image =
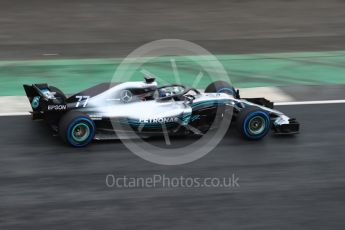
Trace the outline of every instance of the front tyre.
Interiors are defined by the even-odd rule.
[[[61,119],[59,123],[59,134],[63,141],[68,144],[74,147],[83,147],[89,144],[93,140],[95,133],[96,128],[94,122],[86,115],[80,112],[74,111],[70,111],[64,115]]]
[[[223,81],[215,81],[207,86],[205,90],[205,93],[225,93],[229,95],[231,95],[235,98],[239,99],[239,97],[238,93],[235,88],[228,83],[229,82]]]
[[[261,139],[267,135],[270,129],[271,125],[271,123],[270,118],[268,113],[259,108],[253,107],[246,107],[239,112],[238,118],[236,122],[237,122],[237,127],[241,135],[246,139],[253,140],[257,140]]]

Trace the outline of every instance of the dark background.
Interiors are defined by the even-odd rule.
[[[218,0],[214,1],[198,0],[184,1],[180,0],[170,1],[152,0],[140,1],[129,0],[119,1],[107,0],[103,1],[81,0],[29,0],[8,1],[0,0],[0,55],[2,59],[27,58],[41,59],[43,53],[60,53],[60,58],[69,57],[114,57],[125,56],[134,49],[143,44],[152,40],[170,38],[183,39],[195,42],[215,53],[252,53],[261,52],[335,50],[344,49],[345,31],[345,6],[344,1],[338,0],[237,0]]]

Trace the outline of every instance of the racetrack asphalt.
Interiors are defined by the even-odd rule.
[[[246,1],[232,0],[219,0],[215,2],[204,0],[179,0],[171,1],[149,0],[144,1],[126,0],[103,0],[96,3],[92,0],[62,0],[58,1],[48,0],[20,0],[15,4],[10,0],[0,0],[0,59],[5,60],[26,59],[64,59],[68,58],[121,57],[126,56],[135,49],[144,44],[159,39],[182,39],[195,42],[215,54],[257,53],[319,51],[330,51],[345,50],[345,33],[344,29],[345,7],[344,2],[339,0],[301,0],[297,1],[275,0]]]
[[[344,229],[345,223],[343,216],[345,212],[345,170],[343,162],[345,161],[345,125],[343,117],[345,110],[344,104],[329,105],[282,106],[277,108],[298,119],[302,125],[300,134],[293,137],[285,136],[281,137],[270,136],[259,142],[243,141],[233,129],[212,152],[199,160],[185,165],[175,166],[161,166],[147,162],[133,154],[119,141],[97,142],[86,148],[76,149],[63,145],[58,138],[51,136],[49,129],[42,122],[32,122],[29,116],[7,117],[0,117],[0,144],[1,148],[0,159],[0,195],[1,199],[0,220],[0,229],[159,229],[325,229]],[[147,177],[157,174],[164,174],[169,177],[227,177],[234,174],[239,177],[239,188],[108,188],[105,183],[106,175],[137,177]],[[181,143],[188,143],[189,139],[176,139]],[[164,142],[161,138],[151,142]]]
[[[298,119],[302,125],[300,134],[294,137],[269,137],[259,142],[242,141],[233,131],[208,155],[190,164],[177,166],[160,166],[145,161],[133,154],[119,141],[96,143],[85,149],[74,149],[63,145],[57,137],[53,137],[45,125],[31,121],[28,116],[10,117],[0,117],[0,229],[189,229],[289,229],[345,229],[345,167],[345,141],[344,104],[325,105],[285,106],[278,108]],[[297,1],[275,0],[248,1],[224,0],[211,2],[204,0],[182,1],[161,1],[157,0],[135,1],[131,0],[121,1],[63,0],[59,1],[45,0],[20,1],[0,0],[0,60],[14,60],[123,57],[139,46],[156,39],[175,38],[193,41],[215,54],[248,54],[297,51],[332,51],[345,50],[345,2],[338,0],[301,0]],[[234,174],[239,177],[240,187],[232,189],[214,188],[188,189],[184,188],[156,189],[145,188],[130,189],[108,188],[105,183],[106,175],[111,174],[122,176],[147,177],[158,173],[172,177],[176,176],[227,177]],[[297,87],[287,92],[298,92],[306,89]],[[176,141],[182,144],[188,141],[180,139]],[[152,140],[157,144],[163,140]]]

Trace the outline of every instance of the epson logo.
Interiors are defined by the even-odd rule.
[[[48,110],[66,110],[67,109],[67,105],[48,105]]]
[[[165,123],[174,122],[178,122],[178,118],[176,117],[169,117],[167,118],[140,118],[139,121],[141,123],[163,123],[161,124]]]

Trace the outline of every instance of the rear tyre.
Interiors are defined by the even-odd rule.
[[[228,83],[229,82],[221,81],[215,81],[206,87],[205,92],[206,93],[225,93],[234,96],[234,98],[238,98],[238,94],[235,88]]]
[[[59,123],[59,134],[62,140],[66,143],[74,147],[83,147],[89,144],[93,140],[95,133],[95,125],[93,121],[86,115],[80,112],[76,111],[70,111],[64,115],[61,119]]]
[[[267,135],[270,129],[271,125],[269,114],[263,110],[259,108],[253,107],[246,107],[239,112],[237,121],[237,126],[238,130],[242,136],[246,139],[251,140],[257,140],[261,139]]]

